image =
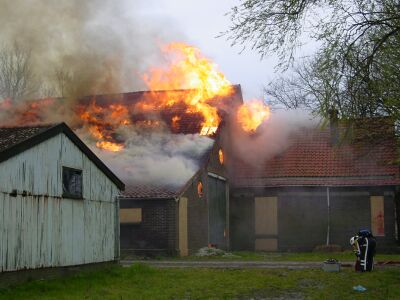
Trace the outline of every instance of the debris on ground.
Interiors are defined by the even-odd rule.
[[[340,272],[341,267],[341,263],[336,259],[334,258],[330,258],[326,260],[323,263],[322,269],[326,272]]]
[[[356,285],[358,286],[353,286],[353,290],[355,291],[362,292],[366,291],[367,289],[361,285]]]
[[[199,249],[195,256],[201,257],[205,257],[216,256],[230,258],[239,257],[231,253],[224,251],[224,250],[212,247],[204,247]]]

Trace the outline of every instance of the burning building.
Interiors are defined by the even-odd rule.
[[[229,184],[225,166],[224,151],[220,137],[220,133],[224,126],[224,122],[210,127],[202,123],[202,115],[187,112],[180,107],[168,107],[158,112],[162,117],[158,120],[164,120],[173,136],[196,136],[200,133],[209,137],[201,137],[207,141],[205,147],[190,148],[185,152],[181,148],[178,159],[186,161],[189,157],[194,166],[186,177],[176,182],[170,182],[171,178],[177,177],[178,170],[176,165],[172,165],[166,177],[151,181],[147,178],[131,181],[127,178],[128,183],[127,188],[120,198],[121,234],[121,250],[126,253],[141,253],[157,255],[162,253],[177,254],[184,256],[210,244],[223,249],[229,248]],[[240,86],[234,86],[231,95],[216,99],[220,105],[224,103],[231,106],[238,106],[243,102],[241,93]],[[192,91],[157,92],[157,98],[166,97],[171,100],[171,93],[178,97],[184,96]],[[134,93],[126,96],[131,97],[131,102],[143,97],[143,93]],[[156,169],[163,162],[155,159],[152,163]],[[166,153],[169,149],[163,149]]]
[[[230,196],[230,223],[232,248],[238,250],[289,251],[309,251],[320,245],[339,245],[344,248],[349,248],[349,238],[361,228],[370,228],[377,240],[380,250],[393,251],[396,247],[398,237],[396,221],[396,203],[395,198],[400,182],[400,173],[397,161],[396,143],[393,123],[383,118],[358,120],[352,125],[343,121],[339,121],[333,117],[328,127],[323,129],[319,126],[304,128],[288,137],[286,149],[278,152],[256,166],[242,159],[235,162],[232,174]]]
[[[86,145],[62,122],[56,125],[15,127],[0,127],[0,272],[30,269],[62,267],[116,261],[119,257],[119,238],[118,195],[125,186]]]

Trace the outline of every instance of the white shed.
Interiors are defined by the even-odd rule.
[[[0,272],[51,267],[59,267],[113,261],[119,258],[119,213],[118,196],[124,185],[86,145],[81,141],[65,123],[49,126],[0,128]]]

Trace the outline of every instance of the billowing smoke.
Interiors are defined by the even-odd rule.
[[[236,122],[232,122],[224,142],[229,144],[231,148],[231,156],[234,161],[240,160],[247,164],[251,165],[255,172],[261,168],[265,168],[267,161],[275,156],[284,152],[292,143],[297,134],[304,130],[318,126],[319,120],[314,117],[307,111],[296,109],[298,110],[278,111],[274,111],[268,119],[264,123],[259,126],[254,134],[249,134],[240,129]]]
[[[182,185],[190,179],[196,172],[199,168],[202,160],[211,149],[214,141],[210,138],[196,134],[172,134],[167,131],[153,130],[138,130],[135,128],[130,128],[129,133],[126,137],[125,147],[122,151],[115,153],[98,149],[94,147],[96,154],[103,159],[120,178],[127,184],[143,185],[148,184],[159,185],[173,187]]]
[[[161,58],[158,48],[161,41],[175,39],[180,35],[170,26],[163,26],[163,21],[158,19],[156,23],[148,16],[139,16],[140,6],[146,1],[123,1],[94,0],[83,1],[75,0],[62,1],[42,0],[0,0],[0,25],[2,32],[0,39],[0,51],[8,58],[15,59],[17,51],[26,62],[30,72],[25,74],[32,89],[13,95],[0,95],[0,126],[7,126],[67,122],[78,134],[106,163],[120,177],[127,183],[144,184],[154,183],[172,186],[182,184],[192,176],[198,168],[199,158],[210,149],[213,140],[197,135],[175,135],[170,133],[166,126],[162,126],[157,130],[147,131],[133,125],[123,126],[115,134],[124,144],[124,149],[116,153],[98,149],[95,140],[86,127],[82,127],[82,122],[77,109],[86,95],[102,95],[146,89],[142,76],[149,65],[158,64]],[[105,127],[116,122],[114,115],[105,115],[103,121]],[[94,111],[92,119],[100,116]]]
[[[157,41],[165,38],[162,24],[158,23],[157,28],[151,25],[151,20],[140,18],[136,12],[142,1],[133,2],[126,0],[116,1],[100,0],[89,0],[85,1],[73,0],[54,1],[50,0],[0,0],[0,26],[1,30],[0,45],[9,52],[21,51],[29,54],[30,66],[30,71],[35,77],[30,79],[40,82],[39,89],[27,96],[31,97],[60,96],[75,99],[79,96],[128,91],[143,88],[142,81],[138,79],[141,70],[146,63],[147,58],[154,59],[152,50]]]

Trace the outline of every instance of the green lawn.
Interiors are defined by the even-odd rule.
[[[194,255],[186,257],[157,257],[154,259],[169,260],[216,260],[249,261],[299,261],[297,262],[305,261],[309,261],[313,262],[317,261],[322,262],[329,258],[335,258],[342,262],[351,262],[355,261],[355,257],[354,253],[350,251],[326,253],[320,252],[299,253],[281,252],[280,253],[274,252],[247,252],[242,251],[238,252],[233,252],[228,256],[215,256],[199,257]],[[376,262],[391,261],[400,261],[400,254],[378,254],[374,257]],[[137,257],[127,257],[127,259],[141,259]]]
[[[35,281],[27,283],[8,289],[0,290],[0,299],[147,299],[255,299],[276,297],[291,298],[323,299],[400,299],[400,268],[380,269],[370,273],[356,273],[348,268],[339,273],[326,273],[320,270],[262,270],[256,269],[248,270],[194,269],[156,269],[141,265],[135,265],[129,268],[112,267],[103,271],[92,272],[48,281]],[[368,290],[363,293],[352,291],[354,285],[364,285]]]

